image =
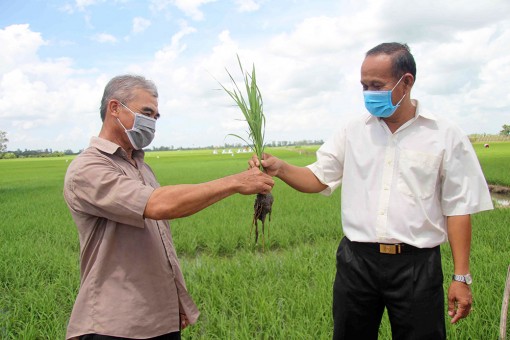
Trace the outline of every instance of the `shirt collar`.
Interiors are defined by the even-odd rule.
[[[109,154],[113,154],[117,152],[117,150],[122,148],[120,146],[110,141],[100,137],[92,136],[90,142],[90,147],[92,147],[96,148],[101,151]]]
[[[437,120],[437,117],[433,114],[422,107],[422,106],[417,99],[413,99],[413,100],[416,104],[415,120],[416,118],[422,117],[426,119],[433,120]],[[365,123],[368,124],[371,120],[378,119],[380,119],[370,114],[366,117]]]
[[[101,137],[93,136],[90,141],[90,147],[94,147],[101,151],[112,155],[118,153],[120,153],[124,157],[128,156],[125,151],[119,145]],[[133,150],[133,158],[139,158],[144,159],[144,150]]]
[[[421,117],[431,120],[437,120],[437,117],[426,109],[427,108],[424,109],[422,105],[420,105],[418,100],[415,100],[416,104],[416,112],[415,116],[416,118]]]

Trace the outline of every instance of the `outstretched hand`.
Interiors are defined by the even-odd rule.
[[[258,193],[265,194],[269,193],[274,185],[274,181],[271,176],[262,172],[256,167],[252,167],[246,171],[240,173],[234,176],[238,182],[238,193],[245,195],[258,194]]]
[[[324,190],[328,187],[321,182],[309,168],[292,165],[278,158],[264,152],[262,160],[259,160],[255,154],[249,161],[249,169],[254,169],[262,165],[265,173],[270,176],[277,177],[284,182],[293,188],[301,192],[310,193],[317,193]]]
[[[457,322],[462,318],[464,318],[468,316],[470,312],[472,303],[472,296],[471,291],[469,286],[462,282],[452,281],[452,282],[448,291],[448,315],[452,318],[451,323],[453,324]]]
[[[260,161],[255,153],[249,161],[249,169],[259,168],[261,164],[266,173],[270,176],[278,176],[280,170],[283,164],[283,162],[278,158],[264,152],[263,156],[263,160]]]

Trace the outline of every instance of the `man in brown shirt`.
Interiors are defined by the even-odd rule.
[[[168,220],[191,215],[235,193],[246,194],[268,193],[274,184],[271,177],[254,168],[250,170],[201,184],[183,184],[160,187],[153,172],[145,162],[143,148],[150,144],[154,136],[156,121],[159,117],[157,89],[153,83],[142,77],[127,75],[113,78],[106,86],[101,103],[101,117],[103,124],[99,136],[91,139],[90,146],[79,155],[69,166],[65,179],[64,196],[79,232],[80,248],[81,286],[69,321],[66,338],[87,340],[128,338],[133,339],[180,339],[180,330],[197,320],[199,313],[187,290],[173,244]]]

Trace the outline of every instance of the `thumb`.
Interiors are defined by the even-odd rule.
[[[262,155],[262,159],[265,160],[266,160],[272,157],[272,155],[264,152]]]
[[[452,317],[455,315],[455,299],[451,297],[448,297],[448,314],[451,318]]]

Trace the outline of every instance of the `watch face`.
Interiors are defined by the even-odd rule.
[[[472,282],[472,278],[470,274],[468,274],[464,276],[465,280],[465,281],[469,286]]]

